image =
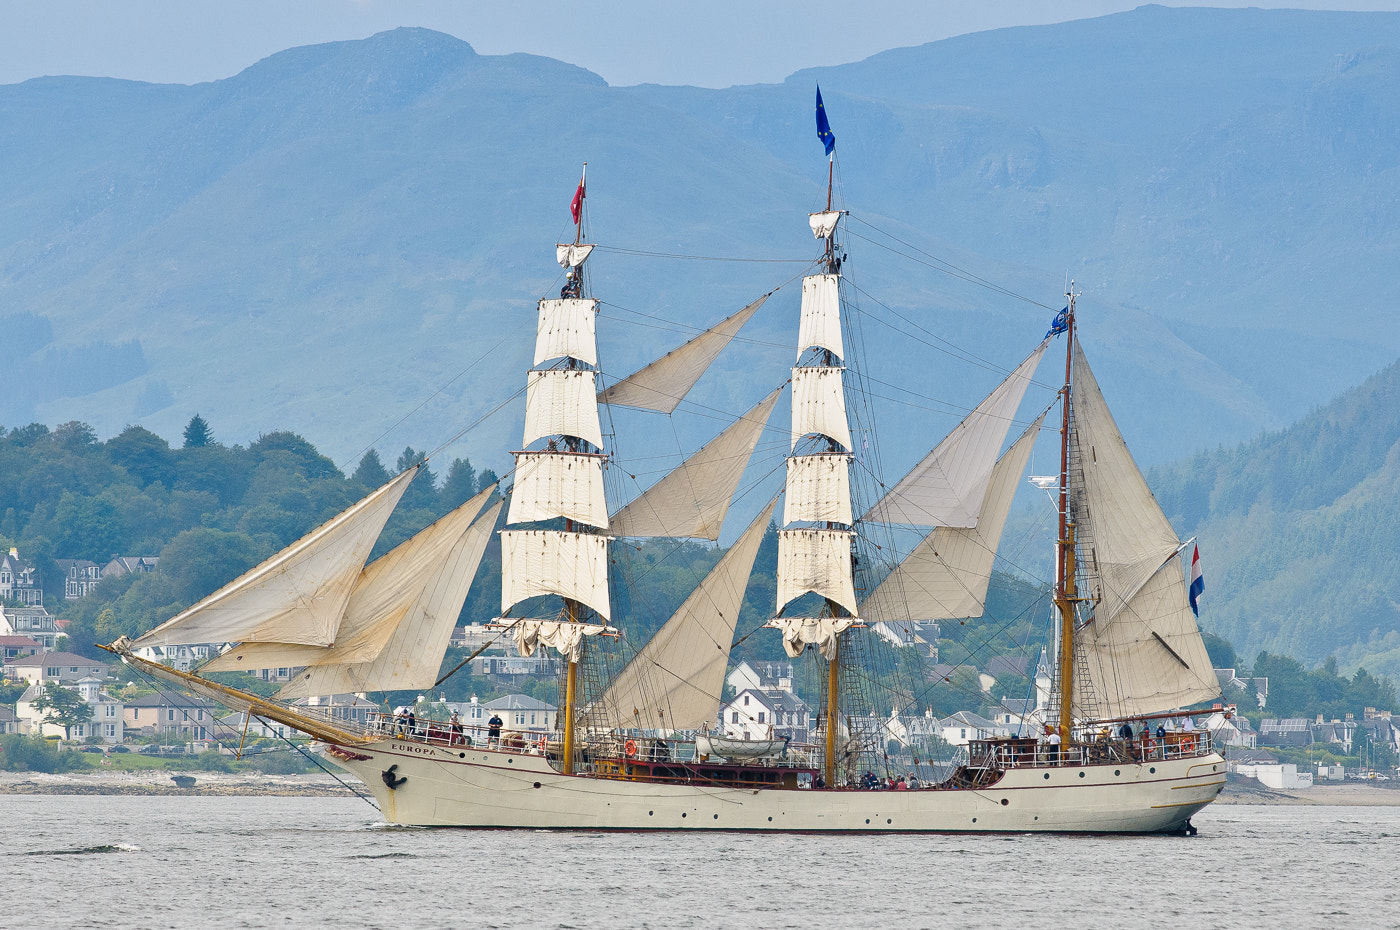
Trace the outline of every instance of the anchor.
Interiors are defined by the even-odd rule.
[[[381,777],[386,786],[391,790],[395,790],[407,781],[407,776],[396,776],[397,763],[381,773]]]

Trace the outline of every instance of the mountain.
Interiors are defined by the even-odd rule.
[[[1242,656],[1252,660],[1259,650],[1292,655],[1314,664],[1333,654],[1343,665],[1395,677],[1400,674],[1400,443],[1400,361],[1289,427],[1235,446],[1218,448],[1156,470],[1148,477],[1161,504],[1180,531],[1199,535],[1207,587],[1202,609],[1204,626],[1229,638]]]
[[[604,370],[619,375],[683,337],[654,319],[704,325],[791,278],[802,264],[724,263],[632,254],[800,259],[813,253],[800,213],[821,203],[825,164],[812,127],[812,84],[820,80],[838,139],[838,180],[851,220],[849,269],[860,288],[867,354],[889,364],[876,419],[923,408],[920,430],[885,431],[884,461],[894,470],[927,449],[962,413],[920,398],[968,405],[1041,337],[1070,274],[1081,286],[1085,339],[1133,449],[1145,463],[1172,460],[1184,449],[1236,441],[1288,422],[1400,354],[1400,337],[1389,324],[1400,202],[1399,14],[1145,8],[1096,20],[979,33],[795,75],[783,84],[728,88],[618,87],[569,64],[527,55],[481,56],[463,41],[419,28],[282,52],[228,79],[189,87],[101,79],[46,78],[0,87],[0,328],[8,337],[12,386],[0,396],[0,424],[84,419],[109,435],[136,421],[170,438],[198,410],[224,442],[247,442],[269,428],[298,430],[347,466],[369,445],[432,447],[491,413],[520,387],[535,299],[560,285],[551,242],[572,233],[565,210],[582,162],[589,162],[591,230],[605,247],[590,264],[594,291],[604,298]],[[785,378],[797,296],[782,288],[696,396],[702,404],[737,412]],[[519,425],[518,402],[471,432],[459,451],[500,469]],[[939,350],[937,364],[912,363],[909,334]],[[680,423],[679,436],[691,445],[706,426]],[[981,287],[967,272],[1035,302]]]

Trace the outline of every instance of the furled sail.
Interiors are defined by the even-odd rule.
[[[641,728],[697,729],[714,720],[721,698],[730,649],[738,616],[757,552],[776,506],[776,500],[766,506],[675,613],[630,661],[597,704],[605,726]]]
[[[816,239],[830,238],[834,232],[842,211],[827,211],[809,214],[809,225]]]
[[[517,620],[511,627],[518,651],[525,657],[531,657],[540,646],[552,648],[572,662],[578,662],[582,656],[584,638],[602,633],[608,628],[602,625],[559,620],[523,619]]]
[[[792,369],[793,388],[791,442],[794,449],[800,438],[811,433],[829,437],[847,450],[851,450],[842,376],[843,369],[838,367],[797,367]]]
[[[847,453],[820,453],[811,455],[792,456],[787,459],[786,499],[783,522],[787,524],[795,522],[833,522],[849,526],[853,524],[849,470],[852,456]]]
[[[585,261],[595,247],[593,244],[556,244],[556,255],[558,263],[564,268],[577,267]]]
[[[845,357],[841,326],[839,298],[839,274],[819,274],[803,277],[798,347],[798,359],[808,348],[817,347],[826,349],[839,358]]]
[[[572,357],[591,365],[596,365],[596,332],[597,301],[592,299],[569,298],[565,299],[548,299],[540,301],[534,364],[539,365],[547,360],[562,357]]]
[[[495,489],[493,485],[365,567],[353,587],[334,645],[324,647],[282,643],[241,642],[202,666],[201,672],[244,671],[256,669],[367,662],[377,657],[394,632],[422,600],[430,586],[443,573],[450,555]]]
[[[1073,346],[1071,422],[1077,469],[1071,473],[1071,515],[1082,541],[1081,566],[1088,578],[1088,590],[1078,592],[1090,599],[1092,617],[1075,632],[1076,648],[1085,659],[1090,681],[1076,680],[1076,705],[1114,716],[1162,711],[1219,696],[1219,686],[1188,603],[1183,571],[1177,559],[1179,541],[1127,449],[1079,344]]]
[[[1014,417],[1047,344],[1043,342],[1010,375],[907,475],[884,495],[863,517],[863,521],[893,523],[919,526],[974,527],[993,467]]]
[[[926,536],[860,604],[860,616],[870,622],[902,622],[910,620],[941,620],[980,616],[983,612],[997,547],[1013,500],[1045,415],[1040,416],[997,461],[978,503],[973,527],[939,526]]]
[[[546,452],[515,452],[517,465],[508,518],[510,523],[530,522],[562,517],[604,529],[609,525],[603,486],[603,455]]]
[[[350,593],[381,530],[420,467],[415,465],[345,511],[207,597],[134,641],[131,647],[188,643],[275,642],[325,646],[334,642]]]
[[[561,369],[557,370],[532,370],[528,373],[524,438],[525,445],[542,438],[552,436],[570,436],[585,440],[597,448],[602,446],[601,429],[595,397],[596,386],[595,373],[590,370]]]
[[[610,529],[616,537],[682,537],[718,539],[725,515],[751,455],[781,393],[781,387],[771,393],[731,426],[613,516]]]
[[[717,357],[766,300],[769,295],[765,295],[684,344],[597,395],[597,400],[602,403],[646,409],[669,414],[673,411]]]
[[[503,504],[499,501],[456,537],[445,554],[435,553],[433,571],[423,571],[416,595],[403,611],[394,611],[401,616],[372,660],[361,662],[333,662],[331,655],[306,670],[277,693],[283,700],[319,694],[356,693],[430,687],[436,682],[450,640]],[[474,505],[478,510],[492,492],[488,490],[449,516],[454,531],[461,526],[463,511]]]
[[[518,603],[534,597],[556,595],[577,601],[590,607],[606,620],[610,615],[607,544],[610,536],[551,530],[504,530],[501,534],[503,546],[502,559],[502,612],[507,612]]]
[[[766,626],[779,629],[782,633],[782,640],[786,654],[794,658],[800,656],[808,645],[814,645],[828,661],[835,656],[837,636],[858,621],[852,617],[778,617],[767,622]]]
[[[850,555],[853,532],[848,530],[834,530],[800,528],[780,530],[779,535],[779,557],[777,575],[777,607],[778,613],[793,600],[809,592],[814,593],[845,608],[850,614],[856,615],[858,606],[854,591]]]

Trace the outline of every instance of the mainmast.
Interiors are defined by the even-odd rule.
[[[1070,520],[1068,487],[1072,401],[1072,362],[1075,333],[1075,301],[1077,296],[1072,281],[1067,293],[1068,302],[1065,314],[1066,347],[1065,380],[1061,391],[1062,413],[1058,516],[1059,530],[1054,601],[1060,613],[1059,635],[1059,682],[1060,694],[1058,727],[1062,748],[1067,749],[1071,741],[1074,659],[1075,605],[1077,601],[1075,549],[1075,524]]]
[[[554,618],[523,618],[511,625],[523,654],[530,655],[539,644],[552,646],[569,660],[561,718],[564,741],[562,767],[566,775],[573,771],[578,693],[578,666],[587,636],[605,631],[610,611],[607,550],[609,521],[603,486],[604,454],[597,400],[596,300],[583,294],[583,264],[594,246],[582,242],[581,230],[586,180],[582,178],[570,206],[577,233],[574,244],[558,244],[556,257],[568,274],[559,298],[540,300],[534,364],[528,375],[523,451],[516,452],[516,478],[506,525],[512,527],[562,519],[564,530],[539,528],[502,530],[502,613],[531,598],[554,595],[563,598],[563,611]]]

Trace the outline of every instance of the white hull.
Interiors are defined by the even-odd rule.
[[[540,829],[786,831],[809,832],[1042,832],[1147,833],[1183,831],[1190,817],[1217,796],[1225,781],[1225,762],[1217,755],[1145,763],[1009,769],[994,786],[972,790],[890,791],[763,789],[665,784],[559,774],[542,756],[433,746],[385,740],[346,750],[346,754],[369,758],[331,758],[363,781],[373,793],[386,820],[405,825]],[[395,790],[387,787],[381,773],[395,765],[394,776],[406,779]]]

